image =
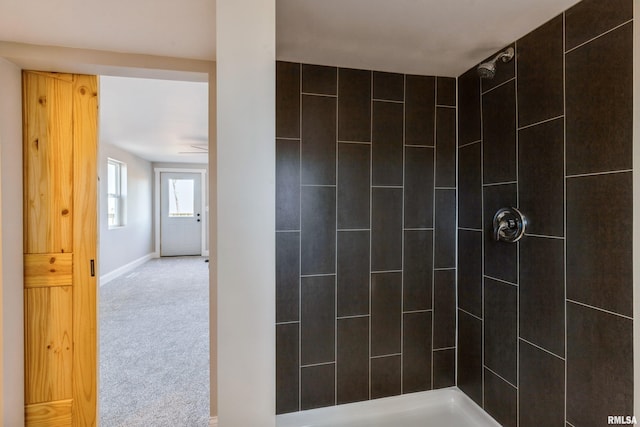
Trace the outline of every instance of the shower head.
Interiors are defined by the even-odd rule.
[[[480,78],[492,79],[495,75],[496,71],[496,62],[501,59],[504,63],[509,62],[513,58],[514,54],[514,50],[511,46],[505,50],[497,54],[495,57],[488,61],[480,64],[478,67],[478,74]]]

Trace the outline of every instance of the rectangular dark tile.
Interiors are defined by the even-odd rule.
[[[336,400],[335,395],[335,363],[317,366],[305,367],[301,368],[301,410],[305,410],[335,405]]]
[[[482,354],[482,321],[471,316],[464,312],[459,310],[458,315],[458,371],[457,375],[458,387],[477,404],[482,407],[483,405],[483,377]]]
[[[300,138],[300,64],[288,62],[276,61],[276,137],[287,138]]]
[[[483,281],[482,272],[482,233],[477,231],[458,230],[458,306],[468,312],[482,318],[482,285]]]
[[[567,179],[567,298],[629,316],[633,316],[633,292],[632,225],[633,206],[632,181],[632,172],[611,174]]]
[[[276,322],[283,322],[298,321],[299,317],[300,253],[300,232],[276,232]]]
[[[632,168],[632,144],[633,102],[631,89],[633,77],[632,51],[633,39],[632,23],[630,23],[571,52],[566,55],[566,137],[567,175],[628,169]]]
[[[403,306],[405,311],[422,310],[430,309],[432,306],[432,285],[433,263],[433,232],[429,230],[404,230],[404,239],[403,294]]]
[[[500,241],[495,241],[493,234],[493,218],[495,214],[500,208],[507,207],[517,207],[517,184],[500,185],[490,186],[484,188],[484,216],[485,224],[484,228],[485,232],[484,253],[485,260],[484,265],[484,274],[488,276],[508,281],[512,283],[517,283],[517,245]]]
[[[369,231],[340,231],[337,237],[337,293],[338,316],[352,316],[369,314],[369,285],[370,277],[369,254],[370,246]]]
[[[406,87],[405,102],[406,112],[405,135],[405,143],[411,145],[434,146],[435,106],[435,77],[408,75],[406,77]]]
[[[445,350],[433,351],[433,389],[449,387],[456,385],[455,362],[455,355],[456,357],[455,349],[449,349]]]
[[[485,402],[484,409],[504,427],[517,427],[517,389],[490,371],[485,369],[485,381],[484,396]],[[540,426],[543,424],[537,424]]]
[[[365,400],[369,399],[369,317],[360,317],[359,318],[339,319],[337,325],[337,404],[341,404]]]
[[[435,229],[435,268],[448,268],[455,267],[456,234],[456,192],[454,189],[448,190],[441,190],[439,189],[435,191],[435,210],[436,214]]]
[[[301,209],[301,274],[305,275],[318,274],[328,274],[335,273],[335,243],[336,237],[335,202],[335,187],[303,187],[301,192],[302,196]]]
[[[319,276],[315,277],[302,277],[301,283],[301,364],[305,365],[322,363],[335,361],[335,276]]]
[[[338,229],[365,229],[370,227],[370,146],[365,144],[338,144]]]
[[[456,187],[456,110],[452,108],[437,107],[436,116],[436,187]]]
[[[527,233],[564,237],[564,120],[560,118],[555,120],[527,128],[519,131],[518,152],[519,159],[518,182],[519,200],[521,212],[527,217]]]
[[[437,95],[437,105],[456,106],[456,78],[440,77],[436,77]]]
[[[564,337],[565,332],[564,259],[564,241],[557,239],[540,238],[529,236],[520,241],[519,322],[519,333],[521,337],[558,355],[564,357],[565,352]]]
[[[519,346],[519,399],[520,403],[519,410],[519,427],[563,426],[565,421],[564,412],[565,390],[565,366],[564,361],[521,340]]]
[[[500,60],[496,62],[496,66],[497,70],[494,77],[491,79],[480,79],[483,92],[487,91],[498,86],[515,77],[515,66],[516,60],[512,59],[505,63],[504,61]],[[494,58],[498,53],[506,51],[510,47],[515,49],[515,45],[509,45],[495,52],[480,63],[488,61]]]
[[[302,184],[317,185],[335,185],[336,179],[336,99],[331,97],[308,95],[302,95],[302,142],[301,146],[302,154],[301,172],[302,176]]]
[[[276,142],[276,230],[299,230],[300,224],[300,141],[277,139]]]
[[[458,108],[459,114],[458,127],[458,145],[464,145],[477,141],[482,138],[481,131],[481,109],[480,78],[478,77],[476,65],[458,77]]]
[[[431,381],[432,323],[432,312],[422,312],[420,313],[405,313],[403,316],[403,345],[402,349],[403,377],[403,393],[408,393],[422,391],[431,389]]]
[[[458,224],[459,227],[473,228],[478,229],[482,228],[482,160],[481,143],[476,143],[459,149],[459,164],[458,177],[459,199]]]
[[[306,93],[322,94],[333,95],[337,95],[337,68],[326,66],[302,64],[302,91]]]
[[[288,324],[276,325],[276,413],[279,414],[299,411],[299,323]]]
[[[377,356],[400,353],[401,349],[401,326],[402,316],[401,311],[402,273],[372,273],[371,278],[371,356]]]
[[[518,290],[515,286],[485,278],[484,310],[484,364],[512,384],[517,385],[517,360],[518,322],[517,318],[518,310]]]
[[[483,158],[484,184],[514,181],[517,179],[516,172],[516,112],[515,81],[512,81],[482,96],[483,142]],[[501,68],[498,74],[502,74]]]
[[[372,181],[373,185],[403,185],[403,104],[374,101],[373,106],[372,165]]]
[[[404,74],[381,72],[373,72],[373,98],[376,99],[400,101],[404,101]]]
[[[371,399],[379,398],[397,395],[401,394],[401,355],[376,358],[371,359]]]
[[[371,71],[340,68],[338,71],[338,99],[338,136],[341,141],[371,141]]]
[[[372,188],[372,206],[371,255],[372,271],[402,270],[402,189],[390,188]]]
[[[564,98],[563,81],[564,77],[563,24],[563,16],[560,15],[525,36],[517,42],[517,66],[518,76],[517,80],[518,108],[518,125],[521,127],[562,115],[564,111]]]
[[[633,18],[633,0],[609,0],[605,2],[597,0],[584,0],[574,6],[566,11],[566,48],[571,49]]]
[[[404,214],[404,228],[433,228],[434,178],[434,152],[433,148],[423,147],[405,147],[405,171]]]
[[[452,347],[456,346],[456,295],[455,270],[440,270],[434,272],[434,301],[433,314],[434,318],[433,345],[434,349]]]
[[[567,306],[567,421],[575,426],[592,425],[606,425],[607,416],[620,414],[624,415],[633,414],[633,321],[593,309],[569,302]]]

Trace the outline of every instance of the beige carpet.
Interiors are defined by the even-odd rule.
[[[209,343],[208,264],[200,257],[171,257],[151,260],[133,271],[100,287],[100,317],[99,321],[100,351],[100,425],[104,427],[132,426],[157,427],[207,427],[209,422]]]

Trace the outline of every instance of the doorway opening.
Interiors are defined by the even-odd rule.
[[[210,416],[209,351],[208,176],[208,84],[199,82],[100,76],[100,151],[98,160],[100,175],[100,212],[99,369],[99,413],[101,425],[147,426],[208,425]],[[112,179],[110,172],[120,174]]]

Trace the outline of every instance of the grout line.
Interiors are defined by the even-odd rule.
[[[336,141],[339,143],[346,144],[357,144],[366,145],[370,145],[373,144],[369,141],[353,141],[341,140]]]
[[[437,190],[456,190],[456,187],[434,187],[436,191]]]
[[[436,104],[436,107],[439,108],[451,108],[455,109],[456,108],[455,104],[454,106],[448,105]],[[437,89],[437,84],[436,87]]]
[[[478,320],[482,321],[483,319],[480,317],[467,311],[466,310],[459,307],[458,308],[458,309],[466,314],[471,316],[477,319]]]
[[[372,319],[373,315],[372,310],[372,272],[372,236],[373,224],[372,220],[373,206],[373,133],[373,74],[371,74],[370,95],[371,95],[370,108],[370,136],[371,144],[370,149],[369,200],[369,223],[370,227],[369,234],[369,272],[368,276],[369,286],[369,296],[368,294],[369,310],[368,347],[368,356],[367,360],[368,366],[368,394],[367,399],[371,399],[371,359],[370,357],[372,353]]]
[[[434,353],[436,351],[438,351],[455,350],[456,349],[455,345],[454,347],[437,348],[435,348],[433,349]]]
[[[515,181],[500,182],[494,183],[489,183],[483,184],[483,188],[486,187],[496,186],[505,185],[509,185],[516,184],[517,186],[517,180]]]
[[[397,189],[401,189],[404,187],[402,186],[384,185],[372,185],[372,188],[380,188]]]
[[[566,301],[569,302],[579,305],[606,313],[612,315],[624,318],[633,321],[633,317],[628,316],[608,310],[594,306],[583,303],[567,298]]]
[[[433,309],[424,309],[422,310],[417,310],[403,311],[402,314],[408,314],[423,313],[427,313],[433,311]]]
[[[408,144],[404,144],[405,147],[420,148],[429,148],[433,149],[434,147],[434,145],[424,145]]]
[[[301,230],[276,230],[276,233],[292,233],[301,232]]]
[[[337,229],[337,232],[359,232],[370,231],[370,229],[368,228],[364,229]]]
[[[300,277],[303,278],[324,277],[336,276],[336,273],[327,273],[325,274],[301,274]]]
[[[610,171],[600,172],[590,173],[578,174],[566,175],[566,178],[569,179],[573,178],[586,177],[604,175],[632,172],[634,170],[630,169],[626,169],[624,170],[620,170]]]
[[[392,357],[401,356],[402,358],[402,353],[394,353],[392,354],[386,354],[382,355],[370,356],[370,359],[378,359],[388,357]],[[401,372],[402,370],[402,364],[401,366]]]
[[[515,320],[516,324],[516,338],[515,342],[516,360],[516,384],[520,385],[520,349],[518,339],[520,332],[520,289],[519,285],[516,292],[516,316]],[[514,86],[515,102],[515,113],[516,129],[520,128],[519,127],[518,88],[518,46],[517,41],[514,44],[514,66],[515,82]],[[516,191],[516,206],[520,206],[519,181],[519,168],[520,164],[519,155],[519,132],[516,130],[515,135],[515,151]],[[516,242],[516,280],[518,285],[520,281],[520,241]],[[517,397],[516,400],[516,422],[519,426],[520,418],[520,390],[516,388]]]
[[[404,254],[405,234],[404,230],[405,226],[405,201],[406,193],[404,188],[406,184],[406,155],[407,149],[405,144],[406,142],[406,103],[403,103],[402,132],[403,159],[402,166],[402,179],[403,183],[402,196],[402,205],[401,209],[402,221],[401,240],[401,265],[404,270],[405,252]],[[401,273],[400,292],[401,290],[400,301],[401,305],[400,310],[400,327],[401,325],[400,336],[401,342],[400,349],[401,353],[400,358],[400,394],[404,393],[404,324],[404,283],[405,275]],[[403,99],[406,100],[406,75],[403,73],[403,80],[404,86],[403,95]]]
[[[478,232],[483,232],[483,230],[482,229],[478,229],[462,227],[458,227],[459,230],[467,231]]]
[[[458,386],[458,348],[459,314],[457,309],[458,305],[458,262],[459,258],[458,251],[459,251],[458,242],[459,231],[457,226],[459,222],[459,193],[458,189],[459,183],[459,150],[458,146],[459,140],[459,123],[458,80],[456,77],[455,82],[455,89],[456,109],[455,113],[456,117],[455,136],[455,177],[456,187],[455,200],[456,206],[455,211],[454,234],[454,249],[455,247],[454,259],[456,268],[454,272],[455,310],[455,320],[454,341],[456,348],[454,351],[454,384]]]
[[[305,368],[314,367],[331,365],[336,363],[335,361],[331,361],[329,362],[325,362],[317,363],[313,364],[301,365],[301,368]]]
[[[368,317],[370,316],[367,314],[363,315],[354,315],[342,316],[338,316],[337,319],[342,320],[348,319],[352,319]]]
[[[485,275],[482,277],[490,279],[494,281],[512,286],[518,287],[518,284],[514,283],[501,279],[486,275]]]
[[[575,427],[574,425],[567,421],[566,422],[566,418],[565,420],[566,424],[571,427]]]
[[[335,135],[336,139],[335,146],[335,181],[336,185],[335,198],[335,227],[336,231],[335,236],[335,248],[334,271],[336,272],[336,276],[334,280],[334,314],[335,318],[334,323],[334,360],[336,361],[336,365],[334,369],[334,404],[337,404],[338,398],[338,284],[337,280],[338,266],[338,200],[339,166],[338,119],[339,121],[338,102],[339,87],[338,84],[338,73],[336,73],[336,99],[335,104],[336,108],[335,113]]]
[[[566,186],[567,182],[566,177],[567,168],[566,145],[566,58],[566,11],[562,13],[563,24],[563,53],[562,57],[563,63],[563,150],[563,175],[566,179],[563,179],[563,232],[566,237],[567,233],[567,217]],[[567,293],[567,240],[564,238],[563,247],[563,265],[564,269],[563,274],[563,300],[564,340],[563,344],[564,352],[564,382],[563,399],[564,419],[567,420],[567,299],[566,301]]]
[[[566,238],[564,237],[547,235],[534,234],[530,233],[525,233],[525,235],[526,237],[543,238],[560,240],[564,240]]]
[[[407,231],[434,231],[434,228],[405,228],[402,230]]]
[[[518,339],[526,343],[555,357],[561,360],[565,361],[565,358],[561,357],[550,351],[521,337]]]
[[[297,362],[298,366],[298,412],[302,407],[302,322],[302,263],[302,243],[301,238],[302,234],[301,231],[298,237],[299,252],[298,267],[299,265],[298,278],[298,316],[300,323],[298,330],[298,358]],[[299,106],[299,130],[300,134],[299,155],[299,163],[298,167],[300,192],[299,203],[299,212],[300,230],[302,226],[302,157],[303,111],[302,80],[303,67],[299,63],[299,89],[300,93]]]
[[[456,267],[443,267],[439,268],[434,268],[434,271],[447,271],[456,270]]]
[[[458,149],[469,147],[469,146],[477,144],[482,142],[482,140],[478,140],[476,141],[475,141],[458,146]]]
[[[547,123],[556,120],[565,118],[564,117],[564,115],[560,115],[549,119],[547,119],[534,123],[520,127],[516,126],[518,131],[530,128],[539,125]]]
[[[328,94],[315,93],[307,92],[301,92],[301,95],[314,96],[324,97],[337,98],[337,93],[336,95]]]
[[[434,366],[433,350],[435,331],[435,312],[436,308],[435,299],[435,276],[436,254],[436,245],[435,230],[437,225],[436,196],[437,168],[437,150],[438,144],[437,139],[438,131],[437,127],[438,119],[438,106],[437,108],[438,90],[437,78],[436,76],[434,87],[434,105],[436,105],[434,109],[434,126],[433,137],[434,144],[432,166],[433,164],[433,183],[434,187],[432,191],[432,224],[434,231],[431,233],[432,243],[431,290],[431,305],[432,309],[431,316],[431,340],[430,363],[431,372],[430,377],[431,382],[430,389],[433,389],[434,379]]]
[[[565,55],[579,48],[612,32],[634,21],[631,19],[627,21],[596,36],[570,49],[565,51]],[[565,50],[566,48],[566,40],[565,42]]]
[[[383,270],[381,271],[371,271],[371,274],[378,274],[395,273],[402,273],[402,270]]]
[[[483,364],[484,368],[490,372],[501,379],[509,385],[515,389],[518,390],[518,387],[516,386],[494,371],[487,366]]]
[[[334,184],[332,185],[326,184],[328,185],[322,184],[301,184],[301,187],[305,188],[306,187],[313,187],[330,188],[334,188],[338,187]]]
[[[282,140],[293,141],[299,141],[302,139],[299,137],[280,137],[276,136],[276,139]]]
[[[484,134],[483,111],[483,102],[482,79],[479,79],[479,100],[481,140],[480,145],[480,157],[481,171],[480,175],[481,209],[481,222],[483,229],[485,225],[484,210],[484,154]],[[485,235],[484,230],[481,230],[481,265],[482,273],[480,285],[481,287],[481,308],[482,318],[485,317],[484,309],[485,297],[484,287],[485,259],[485,250],[484,246]],[[482,362],[482,366],[484,366],[485,358],[485,344],[484,321],[480,318],[482,325],[481,335]],[[482,368],[481,375],[482,403],[482,408],[485,408],[485,370]]]
[[[283,322],[275,322],[276,326],[281,325],[299,324],[301,322],[299,321],[285,321]]]
[[[511,78],[481,93],[483,96],[515,80],[515,76]]]
[[[372,98],[372,101],[382,102],[395,103],[400,104],[404,104],[405,101],[401,101],[395,100],[386,99]]]

